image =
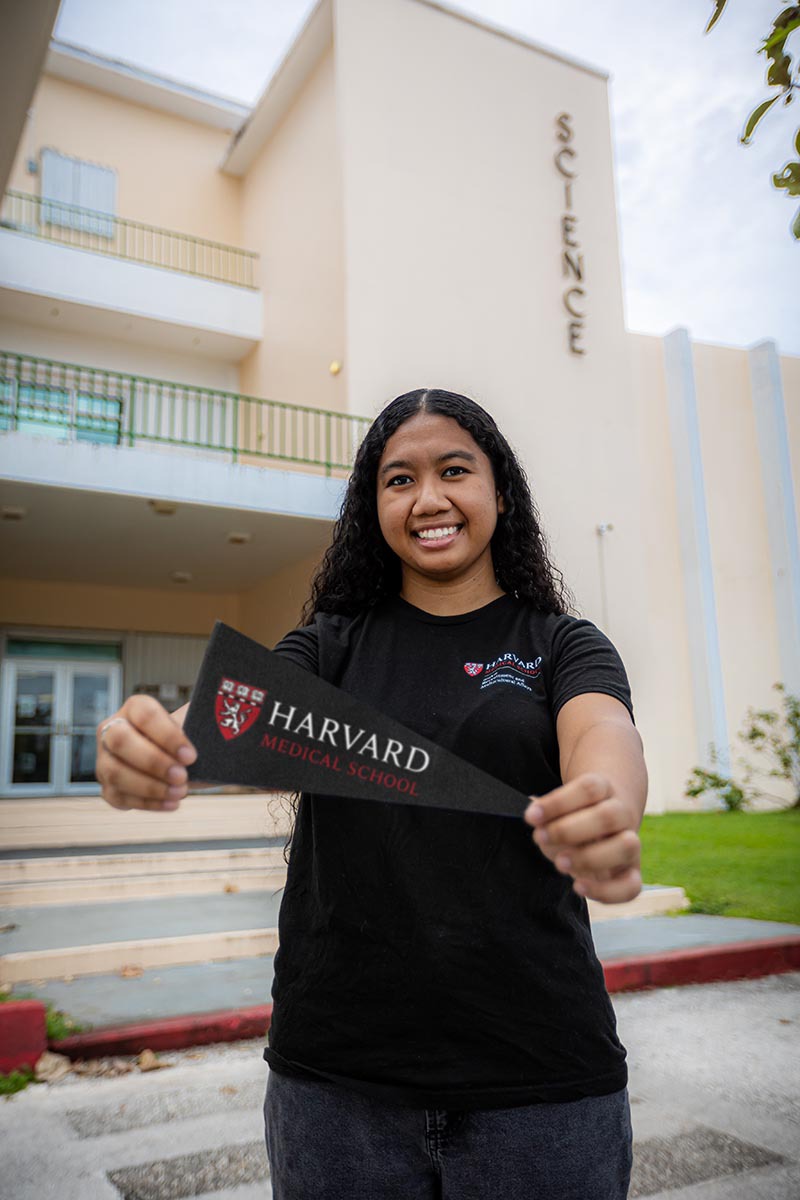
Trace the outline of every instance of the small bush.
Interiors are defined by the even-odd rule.
[[[741,811],[749,807],[758,799],[772,799],[785,806],[781,797],[768,791],[764,781],[771,779],[782,779],[791,783],[795,794],[793,807],[800,808],[800,699],[788,693],[784,685],[779,682],[772,686],[780,695],[782,711],[748,709],[743,729],[738,735],[738,740],[766,759],[766,767],[755,767],[740,756],[739,763],[742,773],[742,784],[737,783],[732,776],[717,771],[694,767],[685,788],[685,795],[695,798],[706,792],[715,793],[728,811]],[[718,752],[713,744],[709,748],[711,761],[715,769],[718,761]],[[754,777],[760,780],[753,786]]]

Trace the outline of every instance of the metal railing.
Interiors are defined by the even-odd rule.
[[[357,449],[371,422],[368,418],[74,364],[0,350],[0,433],[16,431],[57,438],[129,446],[146,443],[222,455],[228,461],[267,460],[322,467],[328,475],[334,470],[350,470]]]
[[[256,265],[259,256],[254,252],[164,229],[97,211],[8,189],[0,207],[0,228],[113,257],[251,289],[256,288]]]

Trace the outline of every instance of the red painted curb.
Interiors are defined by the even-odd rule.
[[[607,990],[614,993],[660,987],[753,978],[800,969],[800,936],[793,935],[712,946],[704,946],[605,962],[603,966]]]
[[[603,962],[607,991],[616,993],[660,987],[761,977],[800,969],[800,936],[789,936],[680,950]],[[137,1054],[144,1049],[171,1050],[219,1042],[265,1037],[272,1014],[271,1004],[204,1014],[195,1014],[85,1032],[50,1044],[50,1049],[76,1060],[108,1056]]]
[[[32,999],[12,1000],[0,1004],[0,1072],[7,1073],[26,1067],[32,1069],[47,1047],[46,1036],[46,1011],[44,1002]]]
[[[158,1050],[172,1050],[220,1042],[233,1041],[266,1036],[272,1012],[271,1004],[204,1014],[188,1015],[84,1032],[50,1044],[50,1049],[74,1060],[109,1056],[137,1054],[145,1049]]]

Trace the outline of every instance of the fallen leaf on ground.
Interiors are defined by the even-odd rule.
[[[239,885],[229,882],[224,885],[224,892],[230,894],[239,892]]]
[[[121,967],[119,971],[120,978],[133,978],[141,976],[143,973],[143,969],[141,966],[134,964],[126,964]]]
[[[0,933],[9,932],[14,930],[18,928],[18,925],[15,923],[10,923],[6,924],[0,925]]]
[[[236,1095],[238,1091],[236,1087],[229,1085],[225,1085],[220,1088],[220,1093],[224,1095]]]
[[[34,1072],[36,1080],[42,1082],[55,1082],[70,1073],[72,1066],[71,1060],[66,1056],[49,1051],[45,1051],[36,1062]]]
[[[142,1072],[171,1067],[172,1063],[160,1060],[153,1051],[149,1049],[145,1049],[138,1055],[137,1062],[139,1068]]]
[[[106,1071],[105,1063],[101,1060],[89,1060],[87,1061],[79,1061],[74,1064],[73,1069],[76,1074],[83,1076],[95,1077],[104,1075]]]

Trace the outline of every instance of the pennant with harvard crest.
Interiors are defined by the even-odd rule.
[[[183,728],[199,753],[189,772],[190,778],[208,783],[229,783],[279,791],[284,790],[515,817],[521,817],[529,800],[525,795],[319,677],[219,622],[213,629]],[[484,671],[485,664],[464,664],[468,674]]]

